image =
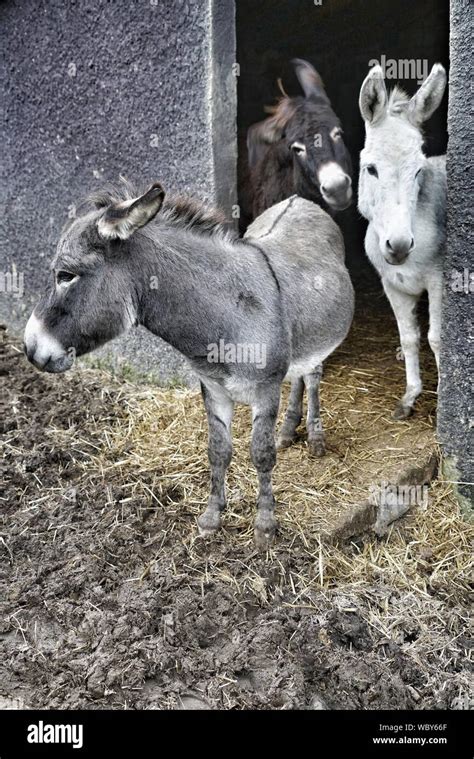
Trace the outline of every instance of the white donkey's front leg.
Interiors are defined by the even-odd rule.
[[[432,277],[428,284],[429,308],[429,325],[428,340],[435,357],[438,370],[439,372],[439,362],[440,342],[441,324],[442,302],[443,283],[442,272]]]
[[[419,359],[419,353],[420,333],[416,313],[419,296],[408,294],[396,289],[384,281],[384,288],[393,310],[397,321],[401,344],[405,362],[406,376],[406,388],[405,393],[396,407],[392,417],[396,419],[405,419],[412,413],[415,400],[420,394],[422,390],[422,384],[420,376]]]

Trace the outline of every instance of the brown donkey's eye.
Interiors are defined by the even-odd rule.
[[[56,280],[58,284],[67,283],[72,281],[77,275],[74,274],[70,272],[63,270],[61,270],[57,272],[56,276]]]
[[[304,144],[300,142],[296,141],[291,144],[290,149],[295,153],[299,155],[303,154],[306,152],[306,148]]]

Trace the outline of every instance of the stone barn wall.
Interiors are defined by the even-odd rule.
[[[438,411],[438,429],[445,456],[444,468],[447,479],[459,482],[459,493],[467,510],[472,514],[474,498],[474,324],[473,310],[474,288],[474,244],[473,213],[474,179],[472,169],[472,147],[474,140],[474,126],[469,106],[472,101],[471,86],[474,76],[474,64],[472,54],[473,22],[474,12],[471,0],[451,0],[450,75],[448,124],[449,139],[448,148],[448,228],[442,336],[440,389]]]
[[[0,318],[19,332],[49,277],[49,263],[63,224],[79,199],[105,182],[118,180],[119,174],[147,183],[159,179],[171,191],[186,191],[218,203],[228,210],[236,199],[235,90],[234,7],[233,0],[113,0],[69,0],[6,0],[0,7],[1,44],[5,59],[3,174],[0,188],[2,208],[0,270],[24,275],[24,297],[18,292],[0,292]],[[164,380],[183,375],[183,360],[169,347],[139,328],[101,351]]]

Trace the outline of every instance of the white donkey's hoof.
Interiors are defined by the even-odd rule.
[[[407,418],[411,416],[413,412],[413,407],[404,405],[402,402],[399,402],[396,407],[391,417],[396,420],[402,420]]]

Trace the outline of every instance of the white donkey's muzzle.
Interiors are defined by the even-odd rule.
[[[34,366],[40,370],[54,373],[58,373],[66,371],[72,366],[74,359],[72,352],[66,351],[59,341],[50,334],[41,320],[37,318],[33,312],[26,326],[24,336],[24,350],[28,359]]]

